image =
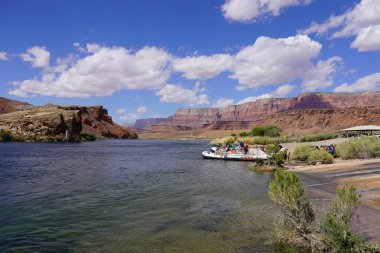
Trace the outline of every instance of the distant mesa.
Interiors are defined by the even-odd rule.
[[[199,134],[206,131],[223,130],[246,130],[258,125],[275,124],[282,128],[284,134],[308,134],[324,132],[329,133],[347,127],[360,124],[380,124],[380,92],[346,93],[316,93],[310,92],[301,94],[293,98],[272,98],[262,99],[252,102],[229,106],[225,108],[183,108],[178,110],[174,115],[164,119],[159,119],[159,123],[149,124],[149,119],[140,119],[133,125],[146,130],[168,132],[193,129]]]
[[[33,106],[27,103],[11,100],[4,98],[0,98],[0,128],[9,131],[15,136],[21,139],[33,141],[44,141],[49,140],[53,141],[74,140],[82,138],[82,137],[91,139],[98,138],[130,139],[138,137],[137,133],[131,129],[123,127],[113,122],[112,118],[108,115],[108,111],[102,106],[57,106],[52,104],[48,104],[43,106]]]
[[[160,123],[165,120],[167,119],[165,118],[149,118],[145,119],[137,119],[134,124],[132,124],[129,126],[135,129],[146,129],[152,126],[152,125],[156,125]]]

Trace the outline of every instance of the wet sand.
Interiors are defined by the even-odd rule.
[[[318,209],[324,209],[328,204],[335,193],[337,187],[341,185],[348,184],[354,185],[361,196],[360,200],[361,204],[352,220],[352,225],[355,231],[359,232],[364,234],[368,240],[380,241],[380,158],[374,159],[363,159],[347,160],[335,159],[333,164],[328,165],[306,166],[290,166],[290,168],[298,172],[308,190],[313,203]]]

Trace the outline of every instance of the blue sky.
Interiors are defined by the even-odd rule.
[[[343,0],[312,0],[159,0],[54,0],[1,0],[0,7],[0,96],[41,105],[51,102],[57,104],[104,105],[117,123],[132,122],[137,118],[165,117],[174,113],[179,107],[222,107],[269,97],[291,97],[307,91],[354,92],[378,90],[380,83],[380,0],[349,1]]]

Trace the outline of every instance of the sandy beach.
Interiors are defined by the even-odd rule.
[[[309,179],[312,182],[316,181],[321,183],[316,184],[306,181],[306,185],[310,194],[315,196],[319,196],[325,200],[323,204],[325,207],[334,194],[337,187],[344,184],[350,184],[355,186],[361,196],[360,201],[361,204],[352,220],[352,225],[355,231],[365,234],[368,240],[380,241],[380,157],[373,159],[358,159],[350,160],[334,159],[334,164],[309,166],[289,166],[289,168],[298,172],[302,176]]]

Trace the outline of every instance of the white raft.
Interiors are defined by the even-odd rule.
[[[217,150],[216,148],[213,148],[209,151],[203,151],[201,156],[205,159],[217,159],[221,160],[242,161],[249,161],[264,160],[268,159],[268,155],[265,152],[258,148],[253,149],[249,149],[249,150],[248,154],[240,153],[234,153]]]

